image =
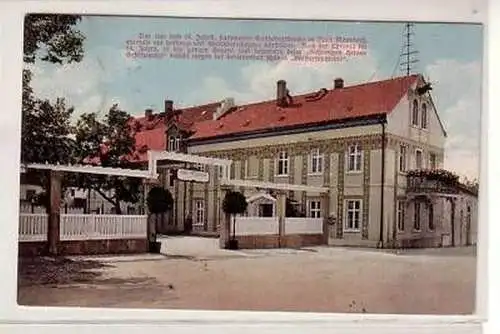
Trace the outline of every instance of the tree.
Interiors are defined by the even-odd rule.
[[[148,193],[146,202],[147,202],[148,209],[151,213],[156,214],[160,214],[164,213],[168,211],[172,208],[173,204],[173,198],[170,192],[162,187],[153,187]]]
[[[127,159],[134,150],[135,146],[135,139],[131,132],[129,121],[131,116],[126,112],[119,109],[116,103],[109,110],[103,119],[99,119],[96,113],[83,114],[78,120],[74,130],[76,145],[75,155],[77,162],[82,163],[99,165],[103,167],[124,168],[130,169],[136,167]],[[141,185],[141,180],[137,178],[103,175],[79,174],[75,183],[84,189],[92,189],[99,193],[102,197],[113,205],[117,214],[121,214],[120,202],[135,203],[139,201]]]
[[[67,163],[72,161],[74,142],[70,136],[71,129],[70,120],[74,108],[68,108],[64,99],[58,98],[54,103],[45,99],[40,99],[36,97],[31,87],[32,73],[29,66],[35,64],[37,60],[57,64],[71,63],[81,61],[83,57],[83,46],[84,36],[75,26],[82,18],[76,15],[30,14],[25,17],[23,46],[25,68],[23,69],[22,88],[22,120],[21,163]],[[45,172],[36,171],[38,182],[47,190],[48,178]]]
[[[235,234],[235,230],[236,214],[242,214],[246,211],[248,204],[245,197],[241,192],[232,191],[227,192],[223,201],[223,211],[227,214],[233,215],[233,230],[232,239],[235,240],[236,238]]]
[[[64,99],[58,98],[53,104],[48,100],[37,99],[31,87],[32,73],[26,66],[23,70],[22,115],[22,132],[21,161],[26,163],[33,162],[56,162],[65,163],[70,162],[73,142],[70,137],[70,118],[73,112],[73,108],[67,108]],[[25,17],[23,46],[24,60],[25,64],[33,64],[38,60],[58,64],[77,62],[81,61],[83,57],[83,45],[84,37],[80,31],[75,28],[76,24],[81,20],[81,16],[71,15],[47,14],[30,14]]]
[[[157,186],[152,188],[147,195],[146,202],[148,209],[151,214],[155,214],[156,222],[156,226],[158,226],[158,218],[160,214],[163,214],[172,209],[173,203],[173,198],[170,192],[166,189],[162,187]]]
[[[58,64],[62,64],[66,62],[78,62],[82,60],[84,53],[83,47],[84,35],[75,27],[82,17],[77,15],[55,14],[29,14],[25,16],[24,29],[23,50],[25,63],[34,63],[38,57],[40,60]]]

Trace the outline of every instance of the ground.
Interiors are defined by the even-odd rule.
[[[25,305],[188,309],[237,310],[392,313],[433,314],[469,314],[474,312],[476,267],[475,248],[412,250],[403,252],[325,247],[316,247],[299,250],[276,249],[272,250],[247,250],[233,251],[217,249],[217,239],[187,237],[163,238],[162,254],[107,257],[76,257],[64,259],[19,259],[19,304]]]

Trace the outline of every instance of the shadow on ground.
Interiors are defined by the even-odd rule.
[[[101,261],[85,260],[74,260],[63,257],[38,257],[36,258],[19,258],[18,263],[18,286],[22,287],[50,285],[94,284],[102,285],[111,284],[120,284],[126,286],[142,284],[154,284],[156,279],[149,277],[132,277],[124,279],[112,278],[104,278],[103,273],[106,268],[113,268],[114,266]]]

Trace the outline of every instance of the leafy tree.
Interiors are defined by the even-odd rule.
[[[162,187],[154,187],[148,192],[146,203],[147,201],[148,209],[152,214],[160,214],[164,213],[168,211],[172,208],[173,204],[173,198],[170,192],[166,189]]]
[[[55,14],[29,14],[25,16],[24,27],[24,37],[23,41],[24,63],[34,63],[38,57],[40,60],[58,64],[62,64],[66,62],[78,62],[82,60],[84,53],[83,46],[83,42],[85,38],[81,32],[75,27],[82,18],[77,15]]]
[[[129,123],[130,115],[124,111],[120,110],[117,103],[110,108],[108,113],[103,119],[99,119],[95,113],[82,114],[75,127],[76,155],[77,162],[96,164],[104,167],[123,168],[132,168],[136,167],[125,158],[134,151],[135,140],[131,133]],[[120,202],[136,203],[140,199],[141,179],[118,176],[81,174],[76,176],[75,184],[79,184],[84,189],[92,189],[99,193],[102,197],[113,205],[117,214],[121,214]]]
[[[73,112],[73,108],[68,108],[63,98],[59,98],[54,102],[37,98],[31,87],[32,73],[29,67],[25,66],[23,70],[22,87],[22,121],[21,162],[26,163],[67,163],[72,161],[72,153],[74,142],[70,136],[71,129],[70,124],[70,118]],[[76,25],[82,18],[76,15],[30,14],[25,17],[24,28],[23,51],[25,65],[33,65],[38,60],[55,64],[62,64],[82,61],[83,56],[83,45],[84,37],[81,32],[76,29]],[[36,171],[38,182],[47,190],[48,182],[47,173]]]
[[[162,187],[157,187],[152,188],[147,195],[146,202],[148,209],[150,213],[155,214],[156,218],[156,222],[158,225],[158,219],[160,214],[163,214],[170,210],[171,210],[174,201],[170,191]]]
[[[248,204],[245,197],[241,192],[232,191],[227,192],[223,201],[223,211],[228,214],[233,215],[233,233],[232,238],[235,239],[235,223],[237,214],[242,214],[246,211]]]

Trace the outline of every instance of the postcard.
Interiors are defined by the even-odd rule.
[[[482,25],[457,23],[225,19],[32,13],[25,16],[18,254],[18,304],[28,306],[309,312],[387,314],[473,315],[476,311],[479,167],[483,45]]]

